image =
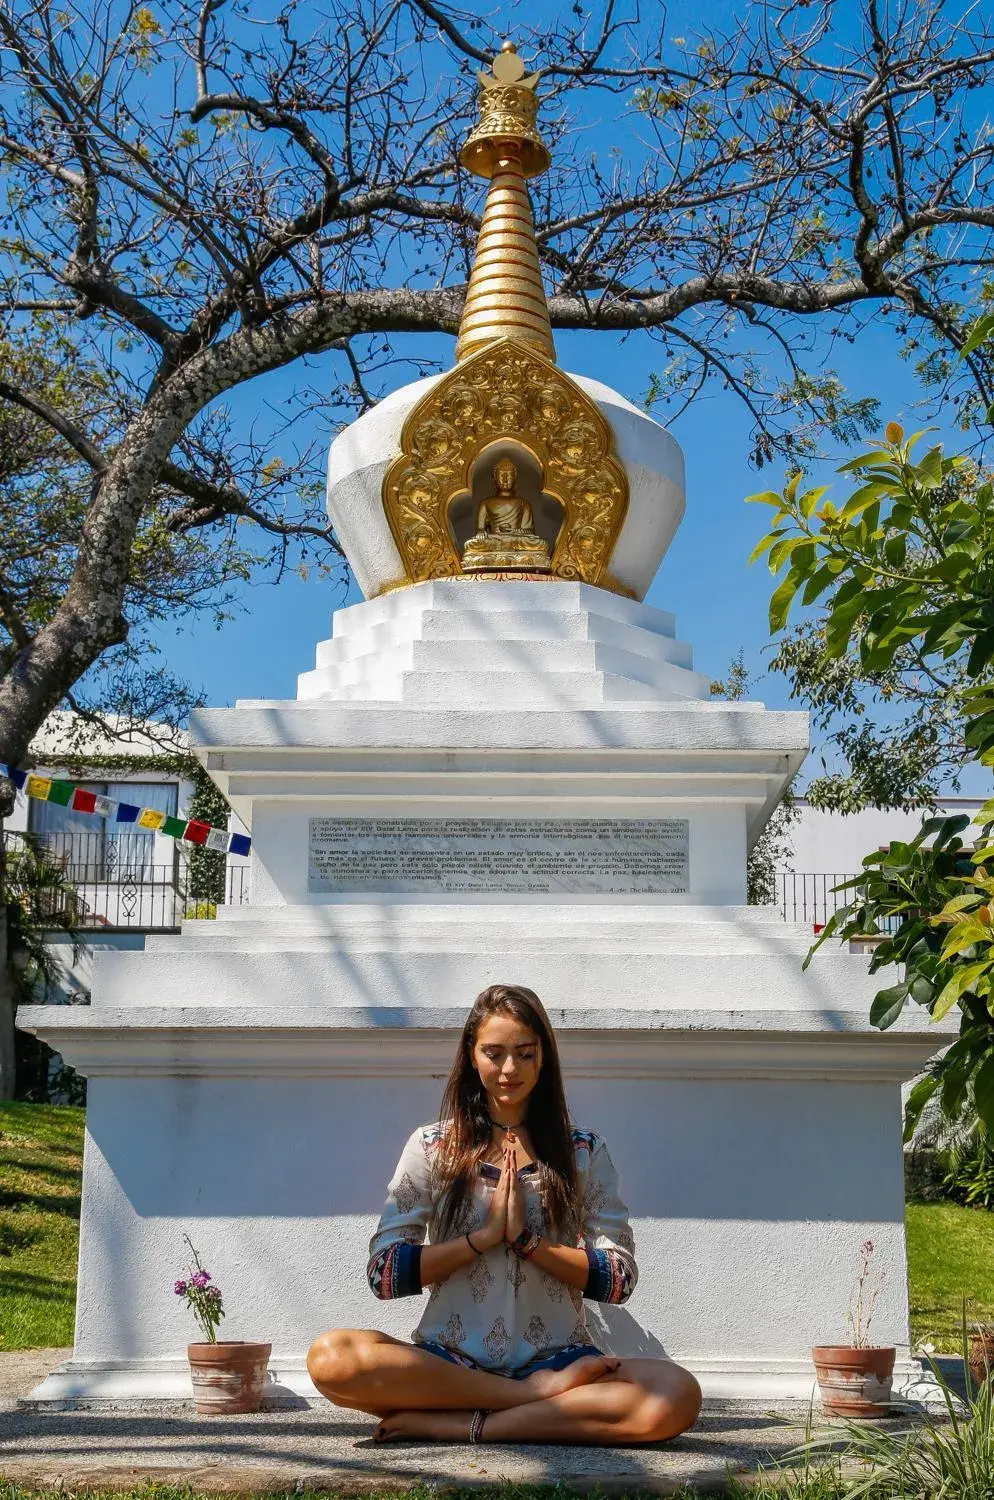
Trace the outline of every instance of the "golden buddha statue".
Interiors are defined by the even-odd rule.
[[[501,571],[547,572],[551,570],[551,560],[547,543],[535,532],[532,508],[527,500],[517,495],[517,467],[509,457],[502,457],[495,463],[491,474],[494,493],[479,503],[476,519],[477,532],[465,542],[462,558],[462,572]]]

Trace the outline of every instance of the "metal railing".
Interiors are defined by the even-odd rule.
[[[836,891],[832,888],[853,878],[860,872],[834,873],[781,872],[777,877],[780,914],[785,921],[801,923],[816,928],[822,928],[837,909],[848,904],[853,898],[854,891]],[[899,917],[883,921],[881,932],[893,932],[899,924]]]
[[[855,873],[807,873],[781,872],[777,877],[780,912],[785,921],[802,923],[813,926],[823,926],[833,912],[851,899],[851,892],[833,892],[833,887],[852,878]]]
[[[5,830],[3,837],[12,886],[22,888],[22,900],[27,901],[38,923],[80,930],[168,931],[178,929],[183,918],[213,918],[219,905],[243,905],[249,901],[249,866],[229,865],[208,875],[192,866],[188,849],[178,844],[169,863],[151,862],[151,840],[56,833],[26,835]],[[18,856],[41,850],[48,873],[39,880],[32,879],[25,864],[23,877],[18,874]]]

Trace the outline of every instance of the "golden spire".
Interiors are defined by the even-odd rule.
[[[524,65],[512,42],[506,42],[492,66],[492,74],[480,72],[479,121],[460,153],[461,164],[490,183],[456,348],[456,358],[461,361],[485,345],[507,336],[518,338],[555,362],[555,349],[537,247],[531,205],[525,179],[546,171],[551,157],[536,128],[538,72],[526,77]]]

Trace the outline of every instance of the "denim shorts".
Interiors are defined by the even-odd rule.
[[[490,1370],[463,1353],[450,1350],[438,1343],[428,1341],[414,1345],[415,1347],[466,1368],[483,1370],[487,1373],[500,1374],[512,1379],[521,1380],[540,1370],[560,1370],[585,1357],[602,1355],[602,1351],[592,1345],[582,1344],[571,1345],[545,1354],[538,1353],[523,1365],[514,1370]]]

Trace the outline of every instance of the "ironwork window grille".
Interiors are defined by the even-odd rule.
[[[156,835],[154,830],[76,812],[70,808],[32,799],[29,803],[29,831],[41,840],[61,862],[69,878],[76,882],[133,883],[152,879],[153,864],[176,863],[176,841],[159,839],[160,849],[156,851]],[[174,782],[79,783],[87,790],[176,817],[178,802],[178,785]]]

